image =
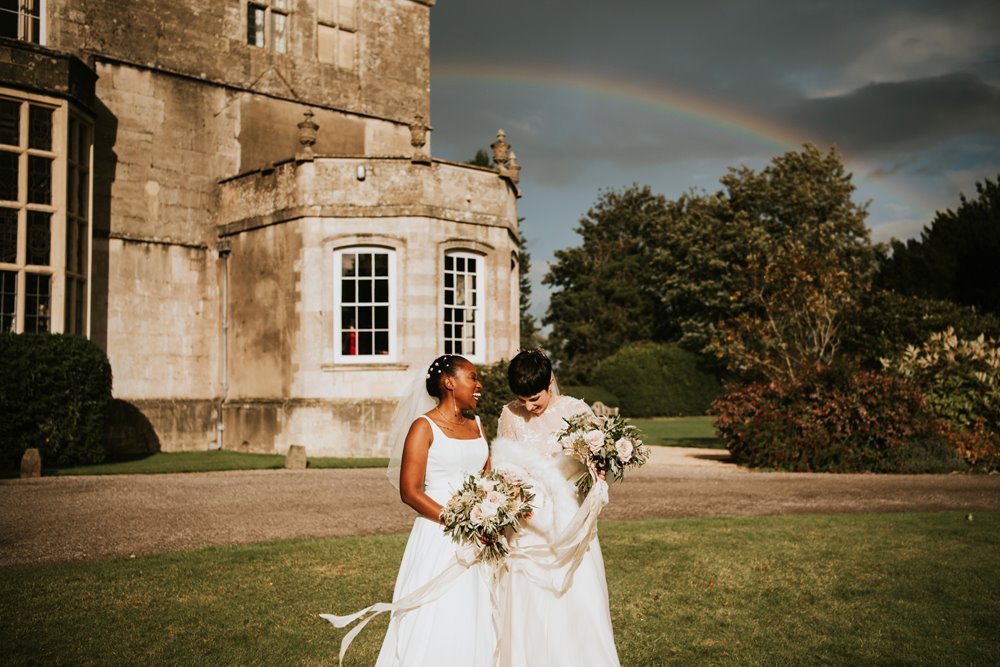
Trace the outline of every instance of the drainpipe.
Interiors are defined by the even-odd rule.
[[[225,429],[223,408],[228,396],[229,385],[228,376],[228,331],[229,327],[228,306],[229,291],[228,268],[228,263],[231,250],[231,243],[229,239],[221,239],[217,247],[218,255],[222,262],[222,304],[220,346],[221,366],[220,370],[221,390],[217,413],[217,436],[216,443],[219,450],[224,449],[224,429]]]

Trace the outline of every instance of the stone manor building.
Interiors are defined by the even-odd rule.
[[[114,375],[114,436],[127,447],[171,451],[216,448],[282,453],[299,443],[312,455],[379,455],[389,451],[384,428],[410,370],[423,367],[441,353],[460,353],[481,364],[511,356],[518,343],[517,166],[502,135],[494,146],[495,169],[434,159],[429,143],[429,24],[434,0],[10,0],[0,0],[0,323],[5,331],[85,334],[108,352]]]

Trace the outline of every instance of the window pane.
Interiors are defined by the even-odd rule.
[[[388,262],[388,255],[384,253],[374,254],[374,275],[380,277],[388,277],[389,273]]]
[[[0,151],[0,200],[18,201],[18,154],[4,151]]]
[[[356,264],[357,258],[356,254],[350,253],[344,253],[342,256],[342,276],[348,277],[357,275],[356,272]]]
[[[51,182],[52,162],[50,158],[38,156],[28,156],[28,203],[51,204]]]
[[[335,0],[339,6],[338,17],[337,17],[339,24],[345,27],[353,28],[356,27],[356,15],[355,0]]]
[[[342,354],[352,356],[357,355],[357,333],[352,329],[348,329],[343,332],[341,338],[341,344]]]
[[[454,257],[450,255],[445,255],[445,270],[450,271],[454,269]]]
[[[14,331],[17,294],[16,285],[17,273],[13,271],[0,271],[0,331],[7,333]]]
[[[12,263],[16,263],[17,259],[18,214],[16,210],[4,208],[0,208],[0,262]]]
[[[372,307],[363,307],[358,309],[358,323],[357,328],[360,330],[369,330],[373,328],[373,318]]]
[[[20,103],[9,100],[0,99],[0,144],[6,144],[16,146],[20,145]]]
[[[264,47],[265,13],[265,9],[258,5],[249,2],[248,7],[247,34],[247,43],[253,46]]]
[[[31,105],[29,108],[29,147],[44,150],[52,150],[52,121],[53,111],[47,108]]]
[[[384,279],[379,279],[375,281],[374,303],[387,303],[389,300],[389,281]]]
[[[466,261],[464,257],[456,257],[456,270],[460,272],[465,272],[465,261]]]
[[[375,309],[375,318],[374,325],[376,329],[388,329],[389,323],[389,308],[386,306],[381,306],[376,308]]]
[[[338,31],[337,42],[337,66],[343,69],[350,70],[355,70],[356,35],[352,32]]]
[[[351,279],[342,280],[341,287],[341,298],[343,303],[356,303],[356,281]]]
[[[360,280],[358,283],[358,303],[372,303],[372,282],[369,280]]]
[[[372,276],[372,255],[368,253],[359,254],[358,276]]]
[[[344,329],[352,328],[356,326],[356,309],[353,307],[346,306],[341,308],[341,324]]]
[[[74,332],[82,335],[85,333],[86,319],[86,282],[79,280],[74,281],[75,289],[74,293],[76,300],[73,311],[75,318],[75,323]]]
[[[5,0],[0,5],[0,37],[9,37],[12,39],[18,39],[19,35],[17,29],[18,24],[20,21],[20,17],[17,12],[17,0]]]
[[[29,211],[27,225],[27,264],[40,265],[48,265],[50,261],[50,239],[51,233],[50,214],[41,212]]]
[[[454,279],[452,273],[446,273],[444,279],[444,283],[446,288],[452,288],[454,285]],[[446,258],[446,271],[452,270],[447,265],[450,258]]]
[[[27,273],[26,277],[25,306],[25,333],[49,333],[50,305],[50,276]]]
[[[374,334],[375,353],[381,355],[389,354],[389,337],[388,332],[383,332],[381,331]]]
[[[374,351],[373,346],[373,334],[370,332],[358,332],[358,354],[363,355],[372,355]]]
[[[336,9],[336,0],[318,0],[317,5],[317,18],[320,23],[333,24],[337,22]]]
[[[318,47],[317,55],[320,62],[330,64],[336,63],[336,38],[338,31],[336,28],[322,25],[318,25]]]
[[[287,45],[286,24],[287,18],[284,14],[272,13],[272,34],[273,50],[278,53],[285,53],[287,49]]]
[[[455,303],[459,305],[465,305],[465,290],[466,288],[464,275],[457,275],[456,278]]]
[[[455,354],[453,341],[446,339],[444,349],[445,354]]]

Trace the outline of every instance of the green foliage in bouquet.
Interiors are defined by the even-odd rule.
[[[575,482],[580,495],[588,494],[599,471],[618,481],[622,481],[626,468],[639,467],[648,461],[650,450],[642,441],[640,431],[619,415],[601,417],[585,413],[565,419],[567,426],[556,436],[565,454],[584,464],[588,470]]]
[[[469,476],[457,493],[444,505],[440,515],[445,527],[444,531],[456,542],[466,542],[477,550],[477,559],[484,562],[499,562],[509,554],[508,534],[518,530],[519,522],[527,517],[532,511],[531,501],[535,498],[530,485],[511,473],[499,470],[494,470],[479,476]]]

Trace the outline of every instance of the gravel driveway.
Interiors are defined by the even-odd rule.
[[[407,531],[413,519],[413,511],[402,505],[380,468],[353,470],[273,470],[183,474],[62,477],[0,481],[0,568],[150,554],[206,546],[289,539]],[[651,462],[619,484],[612,484],[611,502],[602,515],[607,519],[903,511],[1000,511],[1000,476],[936,475],[848,475],[751,472],[720,460],[726,452],[701,449],[655,448]]]

